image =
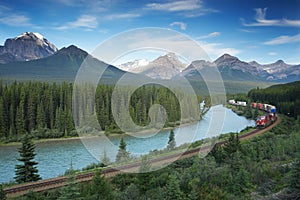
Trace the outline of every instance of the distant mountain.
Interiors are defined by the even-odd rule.
[[[112,82],[116,80],[124,74],[125,72],[115,67],[98,60],[79,48],[73,45],[66,48],[63,48],[56,52],[52,55],[45,58],[28,61],[7,63],[5,64],[0,64],[0,75],[1,79],[8,80],[19,80],[23,81],[30,80],[55,81],[68,81],[73,82],[76,76],[78,70],[86,58],[92,66],[96,69],[100,67],[105,67],[106,69],[102,77],[106,81]]]
[[[280,60],[274,63],[266,65],[262,65],[254,61],[248,63],[240,60],[236,57],[232,56],[228,54],[224,54],[213,62],[210,62],[201,60],[192,62],[180,75],[192,79],[201,79],[201,76],[199,76],[203,70],[208,71],[212,66],[217,67],[223,79],[223,80],[238,81],[264,81],[287,82],[300,80],[300,65],[289,65]]]
[[[119,69],[130,72],[137,73],[139,73],[144,70],[142,69],[149,64],[149,61],[145,59],[136,59],[138,60],[131,61],[117,66]]]
[[[120,65],[119,68],[127,71],[135,73],[139,73],[155,79],[170,79],[179,74],[186,66],[186,64],[182,63],[174,53],[168,53],[167,55],[161,56],[154,60],[150,62],[146,60],[137,60]]]
[[[202,79],[201,74],[209,74],[210,72],[213,73],[213,67],[216,67],[220,73],[224,81],[225,80],[232,80],[236,81],[251,80],[261,80],[258,76],[258,74],[262,72],[261,71],[248,63],[241,61],[236,57],[232,56],[228,54],[224,54],[224,55],[220,57],[216,60],[213,62],[206,61],[202,60],[194,61],[185,69],[183,71],[180,75],[193,80]]]
[[[0,63],[7,63],[17,61],[26,61],[38,59],[47,57],[53,54],[57,51],[57,48],[39,33],[27,32],[25,32],[19,36],[12,38],[6,40],[4,46],[0,46]]]
[[[300,65],[293,65],[287,64],[283,61],[282,60],[278,60],[277,62],[271,64],[261,65],[260,66],[262,69],[269,73],[269,75],[267,78],[267,80],[273,81],[281,81],[285,82],[287,80],[291,81],[300,80]]]

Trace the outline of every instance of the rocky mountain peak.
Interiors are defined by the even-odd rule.
[[[170,52],[172,53],[169,53],[165,55],[159,57],[150,63],[151,64],[165,65],[170,66],[172,65],[174,68],[181,70],[180,71],[185,68],[186,65],[180,61],[176,55],[177,54]]]
[[[231,62],[238,61],[240,60],[236,57],[232,56],[228,54],[225,54],[221,56],[216,60],[214,62],[217,64],[225,62]]]
[[[6,40],[4,46],[0,46],[0,63],[4,63],[16,61],[26,61],[38,59],[42,58],[47,57],[53,54],[57,51],[57,48],[45,38],[45,37],[38,33],[28,32],[26,32],[14,38],[10,38]],[[11,58],[9,59],[6,58]]]
[[[57,54],[61,54],[73,56],[80,56],[85,57],[89,54],[88,53],[74,45],[71,45],[67,47],[64,47],[57,52]]]

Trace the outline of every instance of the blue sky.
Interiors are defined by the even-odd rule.
[[[0,44],[3,45],[6,38],[11,38],[19,35],[24,32],[39,32],[59,48],[65,47],[73,44],[87,51],[91,52],[102,42],[116,34],[130,29],[146,27],[157,27],[173,29],[189,36],[198,42],[213,60],[225,53],[234,55],[245,61],[255,60],[261,63],[270,63],[280,59],[288,63],[300,63],[300,0],[294,0],[285,1],[277,0],[189,0],[175,0],[171,1],[143,0],[136,1],[122,0],[42,0],[38,1],[18,0],[0,0]]]

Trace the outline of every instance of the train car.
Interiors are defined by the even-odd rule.
[[[242,106],[244,106],[244,108],[247,104],[247,102],[241,101],[237,101],[237,105]]]
[[[275,106],[271,106],[270,111],[270,112],[275,114],[277,110]]]
[[[236,101],[233,99],[232,99],[228,101],[229,104],[234,105],[236,104]]]
[[[274,113],[269,113],[266,115],[257,117],[256,122],[256,126],[259,128],[264,128],[268,126],[274,122],[276,121],[276,114]]]
[[[257,108],[257,103],[255,102],[254,101],[251,105],[252,108],[255,109]]]

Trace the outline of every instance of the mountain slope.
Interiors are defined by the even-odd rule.
[[[43,58],[47,57],[53,54],[57,51],[57,48],[39,33],[27,32],[26,32],[21,35],[17,37],[8,39],[5,42],[4,46],[0,46],[0,63],[7,63],[15,61],[25,61]]]
[[[87,57],[90,63],[96,67],[108,67],[102,77],[112,82],[122,76],[125,72],[113,66],[107,64],[96,59],[91,56],[86,52],[80,49],[73,45],[66,48],[63,48],[51,56],[45,58],[29,61],[6,63],[8,64],[0,64],[0,75],[1,79],[10,80],[16,79],[20,81],[27,80],[57,81],[74,81],[76,74],[82,63]]]

